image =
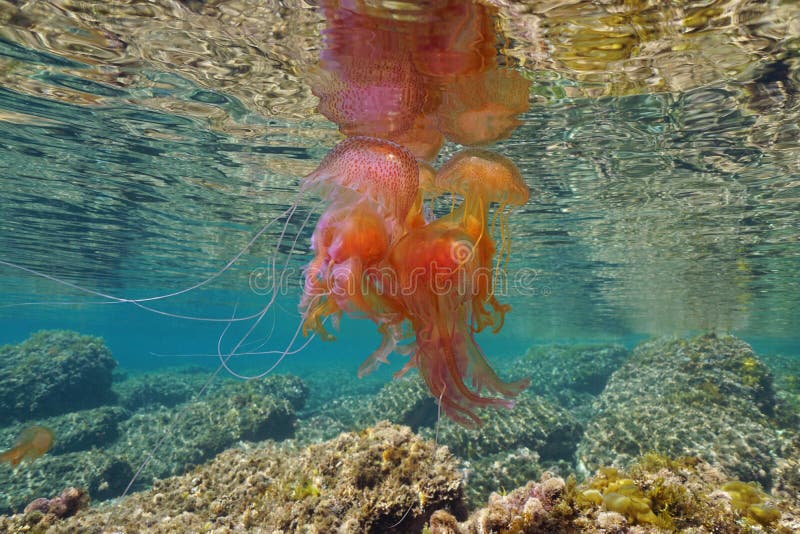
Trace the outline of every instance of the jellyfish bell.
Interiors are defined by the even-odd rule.
[[[489,216],[489,208],[492,203],[498,204],[495,214],[495,219],[499,224],[503,250],[509,245],[508,215],[505,207],[525,205],[530,197],[530,191],[516,165],[508,158],[496,153],[480,149],[466,149],[455,155],[439,169],[435,177],[435,188],[463,197],[463,202],[459,209],[452,212],[451,217],[460,218],[464,226],[473,237],[484,234],[490,237]]]
[[[461,196],[464,200],[464,210],[486,220],[486,211],[491,203],[497,203],[500,207],[525,205],[530,197],[530,191],[517,166],[509,158],[491,151],[480,149],[465,149],[456,154],[440,168],[435,177],[435,188]]]
[[[346,199],[354,202],[363,197],[372,200],[385,211],[386,215],[398,222],[403,221],[414,203],[419,185],[419,166],[412,153],[401,145],[382,139],[359,136],[349,138],[341,142],[325,156],[317,169],[306,177],[302,189],[316,194],[330,202],[341,201]]]
[[[462,197],[462,204],[446,218],[458,225],[475,241],[475,252],[483,268],[492,272],[491,276],[479,278],[480,285],[473,302],[473,328],[477,333],[490,325],[495,333],[501,329],[504,323],[505,314],[511,309],[509,305],[500,303],[496,297],[495,280],[502,277],[511,250],[508,206],[523,206],[530,197],[529,189],[515,164],[507,157],[481,149],[467,149],[458,153],[440,168],[435,177],[436,188]],[[498,251],[493,238],[494,231],[499,227],[500,246]],[[496,204],[494,215],[490,220],[489,213],[490,204]]]

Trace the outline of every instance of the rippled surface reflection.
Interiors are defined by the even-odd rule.
[[[516,311],[506,330],[523,338],[671,332],[709,328],[732,329],[744,335],[792,337],[800,325],[800,169],[798,61],[800,26],[795,2],[683,2],[667,12],[644,2],[563,4],[532,1],[501,9],[500,23],[509,37],[503,52],[524,62],[523,74],[532,80],[531,110],[512,137],[495,148],[518,163],[534,195],[511,219],[515,250],[507,289]],[[0,2],[0,257],[96,289],[138,294],[185,287],[222,267],[266,222],[282,213],[295,199],[298,182],[340,138],[334,127],[314,112],[316,102],[303,78],[318,54],[320,18],[309,5],[237,1],[161,2]],[[0,272],[6,303],[75,297],[52,283],[5,268]],[[277,223],[217,285],[249,295],[248,274],[270,256],[283,225]],[[299,238],[298,266],[307,260],[308,234]],[[447,144],[440,158],[447,159],[458,148]],[[305,215],[315,203],[302,200]],[[302,216],[287,227],[297,230]]]

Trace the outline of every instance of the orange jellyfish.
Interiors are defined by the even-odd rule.
[[[391,249],[389,262],[397,274],[404,314],[410,321],[415,336],[412,355],[400,375],[415,367],[447,416],[464,426],[473,427],[482,424],[474,409],[487,406],[512,407],[514,397],[528,385],[528,379],[505,384],[489,365],[473,334],[472,324],[473,303],[483,290],[475,281],[481,274],[481,260],[475,252],[476,244],[469,234],[448,219],[439,219],[408,233]],[[483,395],[483,390],[501,397]]]
[[[421,165],[420,187],[426,195],[436,195],[447,191],[463,198],[462,204],[447,216],[432,220],[424,216],[419,197],[407,220],[407,231],[389,250],[388,264],[398,280],[397,300],[402,308],[395,315],[408,319],[414,338],[413,342],[400,345],[406,333],[398,328],[390,332],[382,345],[400,347],[412,355],[400,375],[415,366],[446,415],[466,426],[478,426],[481,422],[474,410],[487,406],[511,407],[514,397],[528,385],[528,380],[504,383],[492,369],[473,335],[489,325],[497,332],[502,327],[504,316],[511,307],[499,303],[495,297],[494,276],[505,255],[510,249],[507,206],[527,203],[529,191],[515,165],[506,158],[484,150],[470,149],[457,154],[434,175],[430,166]],[[373,353],[358,370],[360,376],[374,368],[380,360]],[[500,257],[495,260],[496,247],[492,235],[497,227],[501,236]],[[496,204],[494,215],[490,220],[489,209],[491,204]]]
[[[312,246],[315,256],[306,269],[304,291],[300,306],[304,319],[304,334],[313,331],[325,339],[333,339],[321,323],[328,316],[340,316],[342,312],[363,313],[379,325],[379,329],[388,332],[389,328],[403,321],[398,315],[399,306],[390,293],[382,291],[380,266],[387,256],[391,246],[404,232],[406,218],[417,203],[420,168],[412,155],[406,148],[386,140],[363,137],[353,137],[342,142],[324,158],[317,170],[306,178],[305,189],[315,192],[331,203],[320,218],[312,236]]]
[[[462,204],[444,219],[450,224],[456,224],[468,235],[474,244],[474,253],[487,276],[476,277],[476,286],[473,298],[473,329],[477,332],[491,325],[495,333],[502,328],[505,314],[510,310],[510,306],[501,304],[495,296],[494,280],[502,276],[511,250],[508,206],[522,206],[529,200],[530,192],[515,164],[507,157],[481,149],[467,149],[458,153],[442,166],[435,177],[435,189],[462,197]],[[497,228],[500,234],[500,246],[497,252],[493,236]],[[490,220],[489,207],[493,203],[498,204]],[[487,303],[492,310],[485,308]]]
[[[43,455],[50,449],[54,442],[54,436],[52,431],[46,427],[38,426],[32,426],[22,431],[15,446],[0,455],[0,462],[8,462],[13,466],[18,466],[23,460],[31,461]]]

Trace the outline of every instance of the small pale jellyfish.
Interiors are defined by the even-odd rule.
[[[54,436],[52,431],[46,427],[38,426],[32,426],[23,430],[14,446],[0,455],[0,462],[6,462],[15,467],[24,461],[31,461],[45,454],[52,446],[54,442]]]

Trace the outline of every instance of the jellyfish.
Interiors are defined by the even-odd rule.
[[[54,442],[54,434],[50,429],[40,426],[33,426],[27,428],[22,431],[14,447],[0,454],[0,462],[8,462],[15,467],[25,460],[30,461],[42,456],[51,448]]]
[[[454,156],[436,173],[434,186],[437,191],[443,191],[462,197],[462,204],[451,211],[445,220],[460,227],[469,237],[474,246],[474,252],[485,275],[476,277],[476,286],[473,301],[473,330],[479,332],[490,325],[496,334],[502,327],[505,315],[511,307],[500,303],[495,297],[494,279],[502,276],[510,253],[510,238],[508,206],[522,206],[529,200],[529,190],[515,164],[507,157],[481,149],[465,149]],[[500,244],[498,252],[493,235],[499,228]],[[490,220],[489,208],[492,203],[498,204]]]
[[[393,300],[392,320],[385,323],[381,348],[366,359],[359,369],[359,377],[367,373],[386,360],[387,350],[400,348],[410,359],[398,376],[415,367],[447,416],[466,426],[477,426],[482,423],[475,410],[485,406],[511,407],[515,396],[529,384],[526,380],[504,383],[490,366],[474,335],[488,325],[498,332],[510,307],[499,303],[494,294],[493,270],[497,250],[493,238],[494,230],[499,229],[502,255],[510,250],[507,206],[524,204],[528,200],[529,192],[516,166],[505,157],[484,150],[470,149],[458,153],[436,173],[430,165],[420,164],[419,182],[420,192],[406,220],[406,231],[389,249],[387,264],[397,278],[398,287]],[[447,192],[463,197],[462,204],[443,217],[432,219],[426,212],[423,200]],[[489,207],[496,203],[495,216],[490,219]],[[409,329],[401,328],[403,319],[409,323]]]
[[[473,304],[484,289],[474,281],[480,277],[481,258],[475,254],[476,242],[453,218],[441,218],[405,234],[391,250],[389,262],[398,276],[403,314],[410,322],[415,337],[408,363],[396,376],[401,376],[411,369],[416,368],[445,414],[455,421],[467,427],[480,426],[481,421],[474,410],[488,406],[511,408],[514,403],[513,398],[528,386],[528,379],[505,384],[493,370],[475,339],[472,324]],[[483,395],[484,390],[492,395]]]
[[[331,202],[317,223],[312,239],[314,257],[305,270],[304,294],[299,305],[304,318],[303,332],[313,331],[328,340],[334,338],[323,327],[323,319],[330,316],[338,317],[344,312],[365,315],[378,324],[379,330],[387,336],[396,337],[396,329],[403,319],[398,315],[399,305],[390,291],[384,291],[380,268],[392,246],[405,231],[406,219],[419,210],[418,189],[420,169],[412,154],[402,146],[386,140],[364,137],[353,137],[342,142],[324,158],[317,170],[306,178],[304,187]],[[387,346],[395,346],[386,337]],[[385,356],[375,356],[384,361]]]

